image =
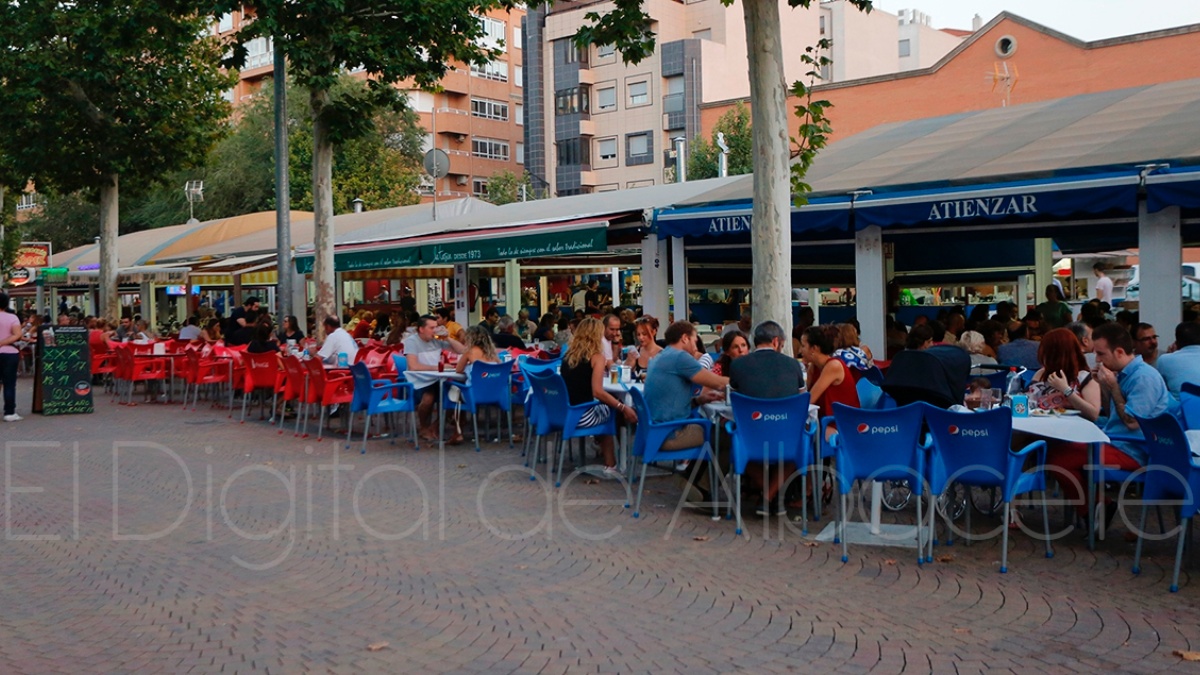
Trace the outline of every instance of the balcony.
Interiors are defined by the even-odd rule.
[[[595,77],[593,71],[589,69],[581,67],[578,72],[578,76],[579,84],[584,84],[591,85],[595,84]]]
[[[580,184],[584,187],[595,187],[600,184],[600,181],[597,172],[593,170],[582,170],[580,173]]]
[[[438,135],[469,136],[471,128],[471,116],[469,111],[446,107],[436,108],[436,126]]]
[[[583,136],[595,137],[596,133],[595,121],[586,118],[579,121],[579,134]]]
[[[684,95],[681,93],[667,94],[663,97],[664,123],[663,129],[667,131],[686,128],[686,115],[684,103]]]
[[[453,70],[449,70],[439,83],[447,93],[451,93],[468,95],[470,93],[469,78],[469,73],[466,66],[458,66]]]

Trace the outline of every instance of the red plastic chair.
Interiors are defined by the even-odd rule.
[[[353,399],[354,385],[352,375],[347,371],[327,373],[319,359],[313,359],[303,362],[308,372],[308,392],[303,401],[305,408],[305,417],[303,437],[308,437],[307,429],[308,407],[311,403],[318,405],[321,411],[317,437],[318,442],[323,439],[323,427],[327,407],[335,405],[349,404]]]
[[[269,352],[267,353],[242,353],[242,360],[244,364],[244,371],[241,390],[243,394],[242,413],[240,423],[244,423],[248,401],[251,395],[256,392],[261,394],[263,390],[270,390],[273,395],[273,401],[278,392],[282,378],[278,354]],[[260,404],[260,420],[265,418]],[[266,400],[260,399],[261,404]]]
[[[135,358],[134,353],[128,349],[120,349],[116,351],[127,386],[128,400],[124,405],[135,406],[133,399],[134,388],[138,382],[165,381],[169,378],[169,365],[165,359],[147,358]]]
[[[189,393],[193,391],[193,412],[198,404],[200,386],[225,384],[230,385],[229,408],[231,412],[233,403],[233,390],[231,384],[232,373],[227,361],[212,359],[203,359],[198,350],[187,350],[182,368],[185,387],[183,406],[186,408]]]
[[[285,405],[289,402],[295,403],[297,410],[294,437],[299,437],[300,416],[299,407],[303,402],[308,382],[308,373],[301,360],[296,355],[286,355],[281,358],[286,376],[285,385],[281,395]],[[285,415],[280,414],[278,433],[283,434],[283,423]]]
[[[117,369],[117,355],[109,348],[107,343],[101,343],[96,345],[91,354],[91,373],[93,377],[100,376],[114,376]]]

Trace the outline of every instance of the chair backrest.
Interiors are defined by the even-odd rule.
[[[1200,487],[1200,475],[1192,464],[1192,455],[1186,435],[1178,420],[1168,412],[1153,418],[1144,418],[1134,415],[1143,433],[1148,454],[1147,470],[1144,474],[1145,485],[1143,498],[1148,500],[1177,499],[1181,500],[1182,517],[1187,518],[1196,513]]]
[[[738,449],[737,458],[739,473],[743,470],[746,460],[775,462],[781,460],[790,461],[807,460],[808,455],[803,452],[806,448],[811,451],[811,435],[807,432],[808,410],[811,397],[807,392],[780,399],[767,399],[751,397],[733,391],[731,395],[732,412],[736,426],[733,431],[734,447]]]
[[[1192,383],[1182,383],[1180,398],[1182,416],[1187,429],[1192,430],[1200,430],[1200,384]]]
[[[872,381],[866,378],[859,380],[856,384],[856,388],[861,408],[868,409],[879,409],[883,400],[884,394],[883,390]]]
[[[538,433],[543,435],[552,429],[561,429],[565,423],[569,405],[569,400],[565,382],[559,374],[549,370],[533,371],[527,374],[532,392],[534,405],[540,408],[540,412],[536,416],[538,423]]]
[[[395,370],[398,375],[403,376],[407,369],[407,358],[401,353],[392,353],[392,359]]]
[[[319,396],[325,385],[326,380],[324,367],[319,359],[314,358],[300,361],[308,373],[309,391],[310,397]]]
[[[279,373],[279,359],[277,354],[273,352],[261,353],[248,353],[244,354],[243,360],[247,368],[244,387],[247,391],[258,388],[275,388]]]
[[[295,355],[289,354],[282,358],[284,369],[287,375],[287,391],[284,397],[290,399],[303,397],[306,378],[306,371],[300,358]]]
[[[878,480],[909,480],[914,492],[919,494],[924,468],[923,453],[918,446],[923,419],[923,407],[919,404],[911,404],[887,410],[866,410],[834,402],[833,409],[841,449],[837,469],[843,490],[849,492],[853,480],[870,478]]]
[[[998,407],[988,411],[970,412],[954,412],[925,404],[924,414],[926,425],[932,439],[930,474],[932,488],[939,492],[948,480],[958,480],[975,485],[1002,485],[1007,469],[1010,452],[1012,431],[1012,415],[1010,407]]]
[[[470,384],[472,391],[471,395],[474,403],[479,404],[497,404],[511,399],[510,383],[512,372],[512,366],[509,362],[489,363],[476,360],[470,366]]]
[[[920,401],[930,403],[944,408],[957,403],[962,404],[964,396],[964,387],[970,367],[969,358],[964,351],[956,347],[951,347],[965,358],[965,365],[944,363],[943,357],[948,357],[951,352],[928,350],[903,350],[893,358],[881,388],[900,404],[905,405]]]
[[[368,409],[369,405],[372,386],[372,380],[369,368],[366,363],[358,361],[349,368],[353,378],[354,384],[353,394],[351,404],[351,410],[356,412]]]

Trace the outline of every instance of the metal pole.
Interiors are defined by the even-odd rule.
[[[437,145],[437,137],[436,116],[437,106],[436,93],[433,96],[433,104],[431,108],[431,129],[432,147],[436,149]],[[438,177],[435,170],[433,180],[432,220],[437,221],[437,209]]]
[[[293,315],[298,310],[293,307],[293,280],[291,254],[290,219],[290,197],[288,147],[286,64],[280,40],[275,39],[273,47],[275,126],[275,174],[277,249],[277,272],[276,299],[279,318]],[[304,322],[304,317],[300,317],[301,326]]]
[[[5,228],[5,215],[4,206],[5,190],[3,186],[0,186],[0,251],[4,251],[4,245],[6,233]],[[0,289],[2,289],[5,283],[5,267],[12,261],[4,260],[0,260]],[[8,308],[0,308],[6,310]]]

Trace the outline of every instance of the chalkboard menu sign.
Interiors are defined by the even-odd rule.
[[[88,328],[78,326],[54,326],[40,330],[38,338],[38,348],[33,411],[46,415],[94,413],[91,386],[91,368]]]

